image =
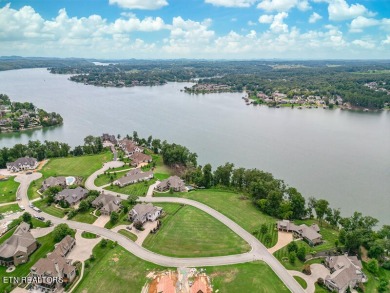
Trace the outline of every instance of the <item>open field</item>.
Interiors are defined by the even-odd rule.
[[[90,213],[92,209],[91,210],[81,213],[82,212],[78,212],[71,220],[85,223],[92,224],[98,218]]]
[[[82,177],[85,181],[87,177],[97,170],[101,168],[103,163],[112,160],[113,155],[109,150],[101,154],[82,156],[78,157],[56,158],[52,159],[45,165],[41,171],[45,179],[51,176],[78,176]]]
[[[106,187],[105,189],[112,191],[121,193],[129,195],[141,196],[145,196],[147,192],[150,185],[154,184],[157,180],[156,178],[150,179],[152,180],[140,182],[133,184],[128,185],[122,188],[118,186],[115,185]]]
[[[162,225],[159,231],[155,234],[149,234],[143,244],[145,248],[160,254],[179,257],[190,257],[213,256],[227,255],[243,253],[249,251],[250,247],[247,243],[236,234],[221,223],[206,213],[191,206],[183,206],[176,204],[160,204],[159,202],[158,206],[162,206],[166,213],[166,216],[162,218]]]
[[[0,181],[0,203],[3,203],[12,202],[16,200],[16,192],[19,186],[19,182],[14,181],[15,177],[10,177],[6,180],[4,180]]]

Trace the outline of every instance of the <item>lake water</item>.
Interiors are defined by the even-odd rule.
[[[198,154],[200,165],[209,162],[214,166],[230,161],[237,166],[262,169],[270,172],[298,190],[307,197],[311,196],[328,199],[332,207],[341,208],[344,215],[349,215],[356,210],[380,219],[381,223],[390,223],[390,112],[364,113],[337,110],[274,108],[248,106],[241,100],[242,94],[227,94],[189,95],[179,90],[189,84],[173,83],[157,87],[111,88],[88,86],[69,81],[68,76],[51,74],[45,69],[26,69],[0,72],[0,93],[6,93],[14,101],[30,101],[40,108],[60,113],[64,119],[64,126],[18,134],[0,134],[0,146],[11,146],[17,143],[25,143],[29,140],[57,140],[66,142],[73,146],[83,143],[83,138],[89,134],[100,135],[104,132],[125,135],[137,130],[140,136],[146,137],[150,135],[185,145]]]

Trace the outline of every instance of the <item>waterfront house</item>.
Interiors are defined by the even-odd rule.
[[[116,140],[115,135],[111,135],[106,133],[104,133],[101,138],[101,139],[103,143],[105,142],[109,142],[115,145],[118,143],[117,138]]]
[[[135,142],[126,138],[124,139],[119,141],[118,144],[123,151],[124,151],[126,156],[129,156],[133,154],[138,152],[140,153],[144,151],[144,149],[136,144]]]
[[[29,257],[37,248],[37,241],[29,231],[30,227],[28,223],[22,222],[16,229],[13,235],[2,244],[0,246],[0,265],[6,266],[17,265],[25,263],[28,261]]]
[[[105,194],[106,193],[102,193],[92,202],[92,206],[96,208],[100,211],[102,215],[109,215],[113,212],[117,212],[120,210],[121,206],[121,199],[113,195]]]
[[[147,181],[153,178],[154,176],[153,172],[152,171],[142,172],[142,170],[138,168],[136,169],[130,170],[126,175],[113,182],[116,185],[123,187],[127,185],[132,184],[143,181]]]
[[[152,161],[152,157],[149,155],[144,154],[144,153],[137,152],[129,156],[130,160],[131,158],[131,164],[133,167],[137,167],[139,164],[144,163],[149,163]]]
[[[66,179],[64,176],[60,176],[56,177],[51,176],[43,181],[40,191],[43,192],[49,188],[51,187],[58,186],[64,188],[67,186]]]
[[[7,170],[13,172],[18,172],[24,170],[32,170],[38,167],[38,161],[34,158],[26,157],[22,157],[13,162],[10,162],[6,164]]]
[[[72,206],[78,203],[87,196],[88,192],[88,190],[81,187],[78,187],[74,189],[65,189],[59,192],[55,197],[55,201],[61,201],[63,200]]]
[[[162,212],[162,208],[160,207],[154,206],[150,203],[146,204],[138,204],[133,207],[130,211],[128,215],[129,220],[133,222],[141,222],[142,224],[146,222],[147,221],[154,221],[160,216]]]
[[[163,192],[171,189],[176,192],[183,192],[187,190],[183,180],[180,177],[176,176],[172,176],[167,179],[166,179],[161,182],[156,186],[156,190],[160,192]]]
[[[297,237],[299,237],[306,241],[310,246],[318,245],[318,244],[322,243],[322,238],[321,234],[319,234],[320,229],[319,229],[318,225],[314,224],[310,226],[310,227],[304,224],[300,225],[296,225],[292,222],[288,220],[282,220],[277,222],[277,227],[279,231],[291,232]]]

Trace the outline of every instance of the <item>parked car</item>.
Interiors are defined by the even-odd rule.
[[[25,207],[22,205],[19,206],[21,210],[25,210]]]
[[[30,175],[34,172],[28,171],[30,172],[26,172],[26,175]]]
[[[29,205],[30,208],[34,208],[34,206],[31,202]]]
[[[127,226],[126,229],[131,230],[132,230],[132,227],[131,226]]]
[[[32,209],[39,213],[42,211],[38,208],[37,207],[33,207]]]
[[[43,221],[46,219],[44,217],[40,216],[34,215],[34,219],[35,218],[39,220]]]

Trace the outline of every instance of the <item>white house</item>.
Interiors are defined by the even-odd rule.
[[[155,221],[162,213],[162,208],[160,207],[154,206],[150,203],[146,204],[139,204],[135,205],[133,209],[129,212],[129,220],[133,221],[134,222],[140,221],[143,225],[146,221]]]
[[[22,157],[13,162],[10,162],[6,164],[7,170],[11,171],[12,172],[17,172],[25,170],[32,170],[38,167],[38,163],[37,159],[28,157]]]

